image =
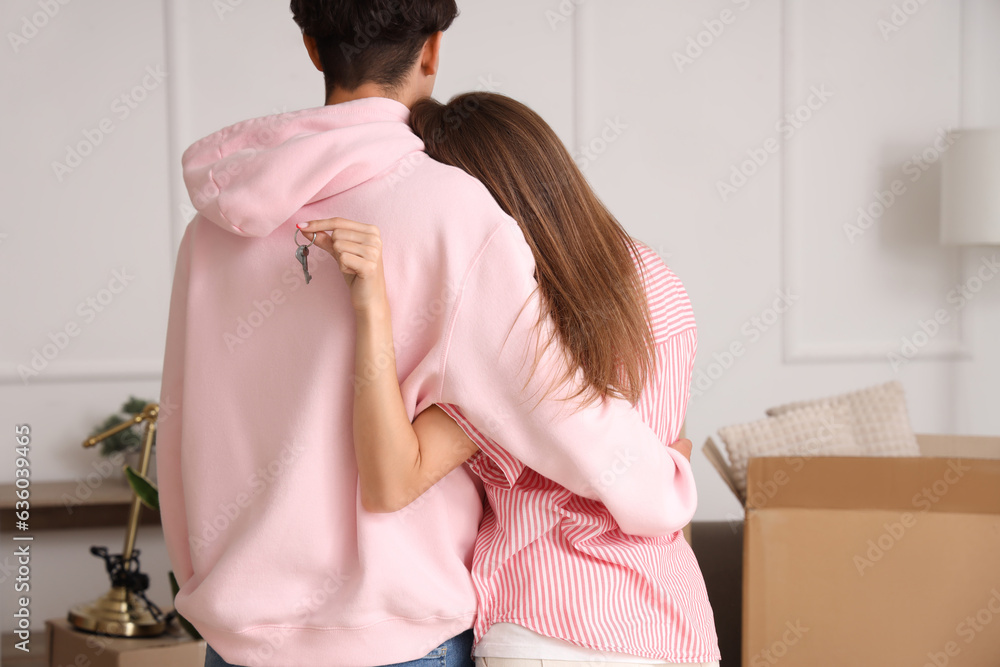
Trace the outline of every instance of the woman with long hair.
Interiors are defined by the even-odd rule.
[[[654,538],[624,534],[602,503],[574,494],[526,467],[468,422],[454,404],[434,405],[420,413],[411,424],[402,403],[392,351],[392,331],[377,227],[334,217],[305,224],[302,231],[315,233],[315,244],[336,258],[350,290],[357,317],[356,368],[383,369],[356,389],[354,431],[362,504],[371,512],[399,511],[465,461],[481,477],[488,502],[474,550],[472,573],[478,600],[474,654],[480,667],[594,664],[717,665],[720,658],[713,617],[700,569],[680,531]],[[631,238],[597,197],[555,132],[532,110],[511,98],[491,93],[465,93],[444,105],[428,98],[411,109],[410,124],[432,158],[464,170],[482,182],[505,212],[518,223],[534,256],[540,303],[539,336],[547,334],[542,350],[555,344],[565,360],[564,373],[551,381],[549,392],[569,388],[558,400],[602,401],[609,397],[626,398],[667,445],[678,438],[686,408],[696,343],[696,329],[690,303],[681,282],[652,250]],[[614,469],[596,483],[615,484]],[[623,457],[621,466],[640,465]]]

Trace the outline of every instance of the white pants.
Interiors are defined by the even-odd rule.
[[[616,662],[607,662],[598,660],[590,661],[582,661],[544,660],[513,658],[491,658],[475,657],[476,667],[599,667],[603,665],[610,667],[658,667],[654,665],[636,663]],[[706,663],[664,663],[664,667],[675,665],[679,667],[719,667],[718,660]]]

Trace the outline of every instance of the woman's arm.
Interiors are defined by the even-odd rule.
[[[402,400],[395,363],[391,321],[381,258],[381,241],[377,227],[341,218],[305,222],[299,227],[304,233],[329,231],[315,234],[315,244],[335,257],[350,289],[357,327],[355,368],[374,369],[375,375],[356,378],[353,420],[354,441],[361,487],[361,501],[366,510],[373,512],[392,512],[403,508],[479,450],[457,423],[436,405],[426,409],[411,424]]]

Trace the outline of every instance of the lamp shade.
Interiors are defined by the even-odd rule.
[[[940,240],[942,244],[955,245],[1000,245],[1000,128],[975,128],[951,133],[954,143],[941,154]]]

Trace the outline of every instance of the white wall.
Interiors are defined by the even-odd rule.
[[[1000,362],[1000,280],[990,281],[912,361],[894,371],[886,356],[946,303],[946,295],[997,249],[946,249],[936,243],[937,166],[933,164],[852,244],[842,228],[905,172],[908,157],[931,146],[938,128],[1000,124],[1000,4],[993,0],[847,0],[831,4],[801,0],[463,0],[462,14],[446,35],[437,97],[485,87],[523,99],[547,118],[575,154],[592,145],[585,173],[628,230],[655,248],[684,280],[694,303],[700,334],[697,385],[686,425],[697,448],[718,426],[759,418],[770,404],[846,391],[898,377],[905,384],[913,426],[920,432],[1000,433],[997,379]],[[204,1],[48,3],[59,10],[46,18],[40,0],[7,0],[1,10],[9,42],[3,56],[5,130],[0,136],[7,215],[0,227],[0,266],[5,298],[0,396],[5,429],[22,422],[33,426],[33,480],[83,479],[97,456],[79,445],[92,426],[132,394],[156,400],[175,248],[192,212],[180,176],[180,155],[189,142],[245,118],[322,104],[322,75],[311,67],[285,2]],[[123,529],[39,534],[32,606],[35,628],[108,587],[102,563],[86,551],[92,543],[118,548]],[[701,497],[698,520],[735,517],[740,509],[699,452],[694,455]],[[154,601],[169,608],[168,566],[160,533],[143,528],[138,541]],[[789,138],[775,124],[807,102],[813,85],[833,92]],[[724,199],[717,187],[753,151],[764,164]],[[891,19],[894,4],[920,8],[885,39],[877,22]],[[45,369],[23,381],[17,370],[53,339]],[[81,141],[94,147],[61,178],[53,166]],[[771,321],[769,309],[780,291],[796,298],[786,315]],[[674,57],[700,36],[705,46],[679,67]],[[744,354],[723,364],[732,343],[743,343]],[[6,602],[13,581],[0,567]],[[123,286],[111,280],[122,269],[130,277]],[[79,306],[97,298],[100,310]]]

